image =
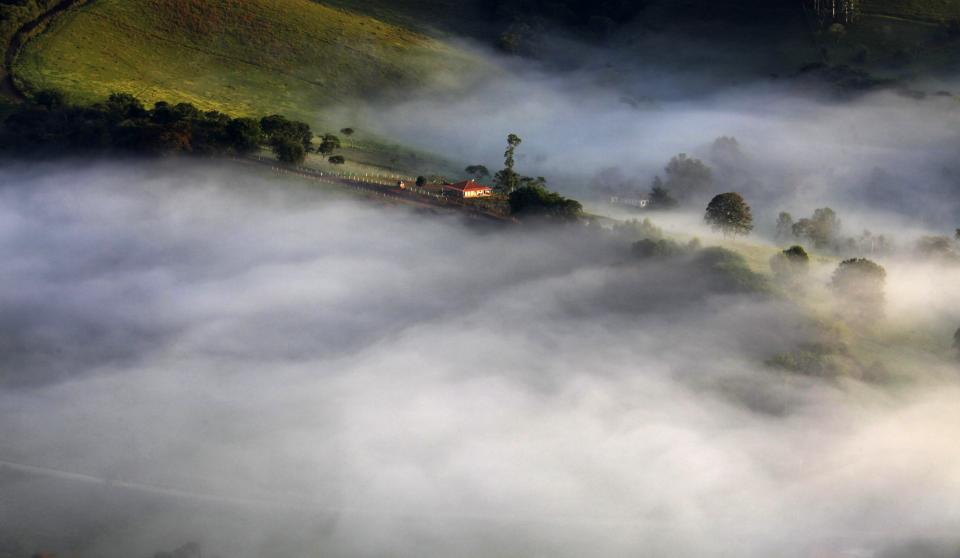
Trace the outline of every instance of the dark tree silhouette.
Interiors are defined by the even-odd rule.
[[[708,205],[705,214],[705,221],[715,229],[722,231],[725,236],[732,235],[748,235],[753,229],[751,209],[740,194],[731,192],[715,196]]]

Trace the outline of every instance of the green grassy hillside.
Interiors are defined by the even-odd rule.
[[[209,2],[205,0],[101,0],[61,17],[47,32],[27,45],[14,68],[16,76],[30,89],[54,87],[66,91],[76,101],[92,101],[114,91],[128,91],[149,102],[162,99],[235,114],[258,114],[278,112],[316,123],[318,109],[341,102],[421,88],[450,88],[465,84],[482,63],[470,55],[421,32],[370,15],[304,0],[245,0],[241,2]]]

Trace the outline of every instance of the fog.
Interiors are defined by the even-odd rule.
[[[914,322],[913,332],[940,335],[888,363],[893,382],[808,377],[770,369],[763,362],[814,337],[817,326],[793,303],[780,297],[731,291],[716,277],[679,261],[632,261],[627,244],[583,229],[483,228],[449,217],[378,205],[323,187],[284,180],[243,167],[165,163],[8,166],[0,172],[0,348],[0,555],[20,556],[44,549],[60,556],[147,556],[197,541],[208,556],[301,556],[955,556],[960,548],[960,448],[956,443],[960,390],[949,346],[960,300],[956,270],[889,263],[888,322]]]
[[[636,46],[605,49],[566,44],[550,56],[577,62],[565,71],[557,71],[554,63],[508,58],[469,45],[501,70],[462,96],[421,94],[399,103],[347,109],[334,113],[344,122],[463,161],[500,169],[507,133],[516,133],[525,140],[518,150],[518,169],[524,174],[547,177],[553,187],[570,194],[589,198],[591,179],[605,169],[615,168],[645,191],[673,155],[685,153],[702,159],[715,170],[717,192],[739,190],[771,223],[780,209],[804,214],[824,205],[870,213],[867,229],[894,232],[905,226],[953,228],[960,205],[957,190],[960,109],[956,79],[946,76],[900,83],[866,92],[845,91],[811,77],[797,77],[797,68],[782,64],[777,77],[743,71],[758,54],[744,47],[690,46],[693,41],[676,39],[653,52]],[[712,142],[723,135],[737,138],[743,156],[734,161],[721,161],[711,151]]]

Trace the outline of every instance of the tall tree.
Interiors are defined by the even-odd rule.
[[[672,197],[664,185],[662,179],[657,175],[653,181],[649,198],[650,205],[652,209],[672,209],[678,205],[677,200]]]
[[[751,209],[740,194],[733,192],[716,195],[708,204],[705,215],[705,221],[715,229],[721,230],[725,236],[732,235],[748,235],[753,229]]]
[[[812,218],[802,218],[793,225],[793,232],[796,237],[802,239],[806,239],[812,242],[816,248],[824,248],[830,246],[836,239],[839,235],[841,228],[841,222],[834,211],[828,207],[824,207],[815,210]]]
[[[508,195],[520,186],[520,176],[514,171],[515,163],[515,152],[517,147],[522,143],[522,139],[518,136],[512,133],[507,136],[507,147],[504,156],[504,168],[496,173],[495,178],[495,187],[502,193]]]
[[[778,217],[775,236],[777,241],[784,242],[788,241],[792,237],[794,221],[792,215],[787,212],[781,212]]]
[[[682,203],[710,192],[713,186],[713,170],[699,159],[692,158],[683,152],[671,159],[665,169],[666,182],[665,186],[677,200]]]

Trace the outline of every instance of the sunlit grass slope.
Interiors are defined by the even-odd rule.
[[[99,0],[60,19],[50,30],[29,44],[14,71],[32,89],[52,87],[67,91],[74,101],[95,101],[114,91],[128,91],[148,101],[190,102],[204,109],[214,109],[233,114],[282,113],[316,123],[316,112],[325,106],[422,87],[442,88],[459,86],[475,73],[479,60],[432,37],[359,11],[352,11],[305,0],[247,0],[226,2],[202,0]]]

